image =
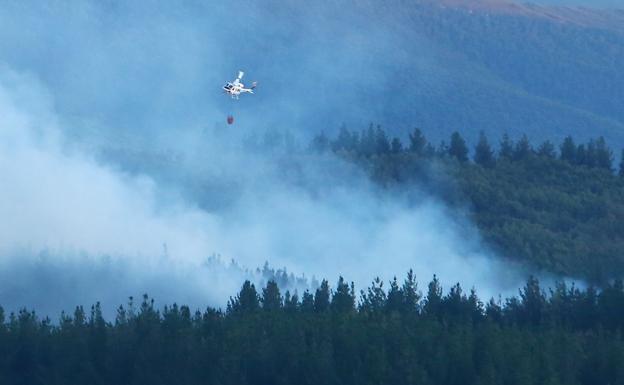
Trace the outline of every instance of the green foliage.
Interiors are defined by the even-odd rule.
[[[465,141],[458,132],[454,132],[451,136],[450,147],[449,145],[448,151],[449,155],[454,158],[463,163],[468,161],[468,148]]]
[[[528,265],[556,273],[583,278],[601,284],[624,275],[624,209],[624,179],[614,174],[612,152],[602,137],[584,144],[577,145],[571,137],[566,137],[560,146],[560,155],[555,152],[555,145],[547,141],[534,150],[527,136],[522,136],[515,144],[506,133],[502,138],[497,158],[482,132],[475,148],[474,163],[468,161],[468,150],[464,140],[458,132],[452,134],[448,148],[443,142],[435,156],[427,153],[427,140],[417,128],[409,137],[409,145],[406,150],[377,153],[370,152],[364,147],[351,152],[345,159],[356,163],[369,172],[371,178],[383,186],[409,190],[415,181],[459,210],[469,207],[473,218],[486,242],[503,256]],[[385,138],[379,127],[375,130],[369,128],[371,137]],[[341,136],[350,137],[348,130],[344,129]]]
[[[269,281],[262,291],[263,310],[258,312],[254,286],[246,281],[233,302],[240,304],[252,300],[254,311],[222,311],[212,308],[192,313],[187,306],[166,306],[161,310],[154,308],[152,300],[145,295],[138,310],[129,310],[115,323],[108,323],[101,316],[99,303],[92,307],[89,318],[79,306],[71,316],[63,314],[58,325],[53,325],[46,319],[40,320],[34,312],[23,310],[0,322],[0,378],[3,384],[226,384],[473,384],[495,383],[524,384],[530,383],[615,384],[624,381],[621,363],[624,358],[624,285],[619,280],[598,292],[591,288],[583,290],[559,282],[547,295],[536,279],[530,278],[518,297],[508,298],[503,307],[492,300],[484,307],[473,289],[467,296],[458,283],[445,293],[437,277],[430,283],[428,297],[421,299],[411,271],[401,288],[393,278],[386,293],[383,281],[377,279],[363,293],[356,308],[353,290],[341,277],[334,291],[325,283],[320,291],[333,293],[328,311],[310,312],[296,295],[280,295],[274,281]]]
[[[477,145],[475,149],[474,159],[475,163],[488,168],[495,166],[495,160],[494,153],[491,148],[485,135],[482,130],[479,136],[479,140]]]

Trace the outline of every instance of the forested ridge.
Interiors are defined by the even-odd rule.
[[[505,134],[497,144],[491,144],[482,132],[475,147],[470,148],[458,132],[453,133],[450,139],[434,146],[418,129],[409,134],[408,144],[397,138],[390,138],[382,128],[372,126],[360,132],[352,132],[343,127],[333,139],[321,133],[310,142],[310,151],[333,152],[365,169],[374,181],[389,188],[408,189],[414,184],[426,188],[455,208],[458,216],[462,209],[467,209],[480,230],[484,240],[503,257],[523,262],[541,269],[582,278],[599,283],[624,275],[624,160],[615,165],[614,154],[602,137],[583,143],[576,143],[572,137],[566,137],[560,145],[547,141],[534,146],[525,135],[515,141]]]
[[[202,312],[174,304],[158,310],[146,294],[138,305],[130,298],[128,305],[119,307],[114,322],[104,320],[99,303],[86,310],[80,306],[71,314],[62,314],[58,322],[38,318],[35,312],[24,310],[7,316],[0,309],[0,383],[5,384],[419,384],[618,384],[624,382],[624,339],[624,288],[621,279],[599,291],[592,288],[582,289],[561,283],[546,293],[535,278],[529,279],[517,297],[483,303],[473,290],[466,294],[458,284],[444,291],[436,276],[422,293],[411,270],[404,280],[385,283],[377,279],[357,296],[353,285],[340,278],[333,289],[325,280],[314,293],[306,291],[300,296],[287,292],[283,296],[273,280],[259,291],[247,280],[225,310],[209,308]]]

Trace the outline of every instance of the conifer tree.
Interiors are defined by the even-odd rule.
[[[254,285],[250,281],[246,280],[243,285],[238,295],[234,298],[229,301],[228,308],[229,312],[234,313],[249,313],[254,312],[259,309],[260,305],[259,301],[259,297],[256,290]]]
[[[386,310],[390,312],[402,312],[404,304],[403,292],[399,286],[395,276],[390,283],[390,288],[387,293]]]
[[[375,130],[371,122],[367,130],[363,131],[360,136],[360,144],[359,151],[362,155],[366,156],[370,156],[376,153],[377,147],[377,139]]]
[[[339,133],[336,139],[332,143],[332,149],[335,151],[352,151],[357,148],[357,144],[355,140],[354,134],[349,131],[344,124],[339,128]]]
[[[394,137],[391,143],[391,152],[394,154],[398,154],[402,152],[403,152],[403,146],[400,139],[396,137]]]
[[[353,292],[353,286],[351,287],[347,284],[342,276],[341,276],[332,297],[331,303],[331,307],[332,311],[339,313],[347,313],[353,311],[355,308],[355,295]]]
[[[560,159],[568,162],[572,164],[576,163],[577,155],[577,148],[571,136],[567,136],[561,145],[560,150]]]
[[[511,160],[513,157],[514,148],[513,141],[512,141],[507,133],[504,133],[502,139],[500,143],[499,156],[500,159]]]
[[[284,296],[284,307],[285,311],[292,313],[296,312],[299,308],[299,301],[298,296],[296,292],[295,293],[291,295],[290,291],[287,290]]]
[[[313,312],[314,310],[314,295],[307,290],[303,293],[300,307],[302,312],[306,313]]]
[[[513,155],[513,160],[523,160],[528,158],[533,152],[533,150],[531,146],[527,136],[523,135],[519,141],[516,144]]]
[[[585,155],[585,160],[584,164],[589,167],[592,168],[597,166],[597,149],[596,142],[592,139],[588,142],[587,147],[587,149]]]
[[[321,283],[320,287],[316,291],[314,298],[314,310],[317,312],[324,312],[328,310],[330,302],[330,292],[329,288],[328,281],[324,279]]]
[[[539,147],[537,151],[538,156],[550,159],[555,159],[556,157],[555,147],[550,141],[546,140],[546,141],[542,143]]]
[[[581,144],[577,146],[576,150],[576,154],[575,163],[573,164],[580,165],[587,165],[587,151],[584,144]]]
[[[454,132],[451,136],[450,147],[449,145],[448,153],[450,156],[456,158],[459,162],[463,163],[468,161],[468,148],[465,141],[458,132]]]
[[[425,314],[432,316],[439,316],[440,314],[442,298],[442,289],[439,280],[435,274],[432,280],[428,286],[428,291],[426,296],[424,300],[424,305],[423,310]]]
[[[418,286],[415,275],[412,269],[410,269],[404,282],[401,288],[403,300],[403,308],[405,312],[414,312],[418,311],[419,304],[422,294],[418,291]]]
[[[531,276],[524,287],[520,292],[521,303],[521,310],[520,319],[530,325],[537,326],[544,320],[546,303],[546,298],[540,287],[538,279],[532,276]]]
[[[390,153],[390,143],[387,136],[385,132],[381,127],[382,126],[377,126],[375,133],[375,154],[386,154]]]
[[[603,137],[599,137],[596,142],[596,153],[595,158],[596,166],[603,169],[613,172],[613,153],[611,149],[607,146],[606,142]]]
[[[263,293],[261,301],[264,310],[273,311],[277,310],[282,308],[282,299],[277,283],[273,280],[269,280],[265,288],[263,288]]]
[[[417,154],[421,156],[425,154],[425,149],[428,143],[426,139],[420,129],[415,128],[413,133],[409,133],[409,151]]]
[[[479,135],[479,140],[475,148],[474,159],[475,163],[487,168],[493,167],[495,165],[495,161],[494,154],[483,131],[481,131]]]

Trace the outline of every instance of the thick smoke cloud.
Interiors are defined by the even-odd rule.
[[[333,23],[352,22],[355,33],[343,47],[358,58],[376,80],[384,80],[383,62],[368,63],[363,52],[380,47],[385,38],[383,29],[358,24],[357,14],[346,20],[344,15],[323,25],[305,25],[305,17],[284,5],[277,10],[248,3],[239,15],[242,24],[231,23],[232,5],[211,5],[210,13],[196,3],[177,8],[163,3],[82,3],[67,7],[60,2],[46,7],[29,7],[19,2],[0,7],[2,39],[3,64],[0,87],[0,304],[11,309],[24,305],[54,316],[61,310],[101,300],[109,312],[128,296],[147,292],[162,302],[186,302],[195,307],[224,304],[248,274],[224,264],[206,264],[211,254],[253,268],[266,262],[293,272],[333,280],[340,274],[362,286],[377,276],[387,279],[413,268],[423,284],[437,273],[448,286],[458,280],[466,287],[476,286],[484,296],[513,293],[523,278],[483,248],[471,224],[449,212],[440,203],[413,188],[409,197],[376,188],[354,167],[328,156],[292,159],[280,153],[248,152],[240,142],[269,127],[297,129],[319,106],[293,102],[290,86],[299,87],[298,78],[313,76],[320,85],[315,91],[322,112],[327,114],[333,98],[351,98],[357,116],[357,93],[332,87],[341,79],[355,84],[348,71],[353,62],[332,61],[333,53],[323,51],[323,34],[330,34]],[[216,91],[223,80],[239,67],[253,68],[259,78],[270,79],[263,93],[235,104]],[[315,32],[319,40],[304,57],[277,66],[277,74],[270,74],[273,63],[245,42],[250,39],[285,48],[311,42],[298,35]],[[301,19],[302,31],[292,30],[291,42],[272,42],[270,29],[255,35],[249,25],[275,20],[275,13]],[[213,124],[235,108],[237,124],[229,128]],[[303,142],[301,135],[294,135],[294,142]],[[25,23],[35,29],[18,28]]]

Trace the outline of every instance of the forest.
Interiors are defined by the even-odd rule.
[[[549,141],[534,146],[525,135],[514,141],[507,135],[503,135],[498,144],[491,144],[483,132],[474,147],[470,148],[465,139],[455,131],[448,140],[433,146],[418,128],[410,133],[408,143],[403,143],[398,137],[390,138],[382,128],[372,126],[360,132],[352,132],[343,126],[333,139],[321,132],[312,139],[309,148],[312,152],[332,152],[362,168],[372,179],[385,188],[407,192],[415,187],[424,188],[450,205],[458,218],[463,210],[467,210],[471,219],[478,227],[485,242],[503,257],[543,270],[584,279],[596,283],[603,283],[624,275],[624,194],[624,152],[618,164],[614,164],[614,154],[602,137],[578,144],[569,136],[557,145]]]
[[[259,289],[247,280],[225,309],[209,307],[202,311],[176,304],[159,307],[146,295],[137,302],[131,296],[127,304],[119,306],[114,319],[105,319],[100,303],[87,308],[80,306],[54,320],[27,309],[6,313],[0,308],[0,384],[389,384],[624,384],[624,285],[621,279],[624,268],[624,229],[618,225],[624,217],[624,158],[616,165],[613,152],[602,137],[578,144],[569,136],[557,145],[547,141],[536,146],[525,136],[515,140],[505,135],[494,145],[483,133],[473,147],[456,131],[447,141],[433,146],[417,128],[412,131],[405,142],[372,125],[357,133],[343,127],[332,138],[320,132],[305,148],[294,145],[288,135],[272,133],[246,142],[247,151],[273,151],[301,161],[316,161],[326,155],[352,163],[382,189],[408,194],[415,188],[424,188],[448,204],[452,213],[468,212],[486,242],[502,256],[533,268],[586,279],[580,286],[562,281],[547,289],[531,276],[515,297],[481,299],[475,287],[467,290],[458,284],[444,289],[436,276],[422,290],[411,270],[404,279],[386,282],[376,279],[361,292],[342,277],[332,287],[326,279],[307,290],[281,292],[279,281],[291,279],[283,272],[272,272],[265,264]]]
[[[99,303],[86,310],[79,305],[72,314],[62,314],[59,321],[38,317],[34,311],[23,310],[7,315],[0,309],[0,384],[402,384],[589,384],[620,384],[624,382],[624,285],[620,279],[600,290],[589,287],[584,289],[560,283],[546,292],[536,278],[529,278],[517,297],[481,302],[473,288],[468,294],[458,284],[444,291],[435,275],[423,294],[411,270],[402,281],[395,279],[387,283],[377,279],[366,289],[356,295],[354,286],[341,277],[333,288],[324,280],[314,292],[281,293],[275,280],[258,289],[247,280],[237,295],[231,298],[225,310],[210,308],[199,311],[175,304],[158,309],[146,294],[138,304],[131,298],[126,306],[119,306],[114,322],[105,320]]]

